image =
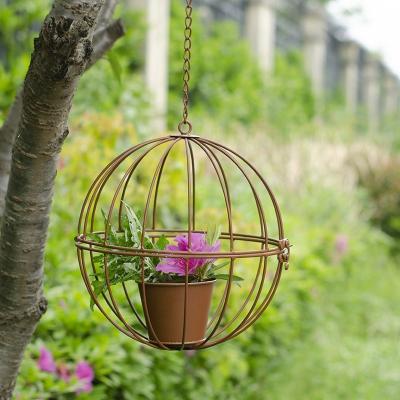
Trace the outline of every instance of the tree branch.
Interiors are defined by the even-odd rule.
[[[114,12],[119,0],[106,0],[99,17],[98,27],[100,28],[109,24],[114,14]]]
[[[116,41],[124,35],[124,28],[121,19],[113,21],[108,25],[100,28],[95,32],[93,39],[93,53],[87,65],[87,69],[93,65],[107,53],[113,46]]]
[[[35,41],[35,47],[28,72],[24,83],[21,112],[17,112],[20,103],[16,102],[8,119],[11,125],[5,132],[14,132],[15,119],[19,119],[11,166],[11,170],[5,204],[4,214],[1,224],[0,253],[0,303],[1,317],[7,316],[7,323],[0,323],[0,400],[10,400],[24,350],[30,339],[41,316],[46,311],[46,304],[42,292],[43,270],[43,260],[58,157],[63,142],[68,134],[67,121],[73,98],[80,77],[89,64],[93,53],[92,39],[103,2],[99,0],[56,0],[50,13],[46,18],[39,36]]]

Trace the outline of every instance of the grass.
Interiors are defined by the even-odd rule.
[[[273,370],[266,372],[266,399],[275,400],[285,399],[308,400],[335,400],[340,399],[359,400],[397,399],[400,392],[400,370],[399,365],[400,343],[400,288],[399,271],[389,266],[379,264],[373,269],[364,270],[362,265],[357,266],[352,275],[343,280],[339,280],[328,285],[324,291],[319,293],[313,305],[313,312],[315,319],[310,332],[304,339],[295,342]]]

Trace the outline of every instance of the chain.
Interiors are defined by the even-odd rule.
[[[189,83],[190,79],[191,59],[191,51],[192,43],[191,39],[192,33],[192,0],[186,0],[185,17],[184,43],[183,72],[183,110],[182,119],[178,126],[178,129],[181,134],[190,134],[192,130],[192,125],[188,119],[189,95]]]

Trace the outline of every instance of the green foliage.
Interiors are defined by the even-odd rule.
[[[49,310],[42,320],[25,357],[18,383],[16,399],[26,400],[46,398],[59,399],[74,399],[73,383],[67,385],[54,375],[38,371],[36,364],[39,349],[43,344],[52,351],[58,363],[72,365],[81,360],[89,361],[95,372],[94,391],[79,397],[83,399],[100,400],[104,399],[195,400],[207,399],[258,400],[275,400],[293,398],[300,400],[374,399],[380,397],[395,400],[400,389],[396,377],[398,373],[397,347],[398,317],[400,304],[398,271],[390,252],[390,241],[376,228],[370,226],[361,212],[360,203],[364,201],[363,194],[357,191],[345,193],[339,185],[322,185],[315,181],[313,174],[306,175],[299,186],[291,190],[285,183],[273,185],[279,199],[286,199],[283,205],[287,233],[294,245],[290,271],[284,274],[278,293],[267,312],[254,327],[234,340],[218,347],[195,353],[160,352],[144,348],[118,332],[97,312],[92,313],[87,306],[88,298],[78,270],[72,239],[79,208],[90,180],[105,162],[131,142],[137,140],[135,130],[117,114],[110,116],[85,114],[73,130],[82,132],[69,138],[62,154],[46,255],[46,295],[49,300]],[[256,154],[259,159],[264,154],[257,141],[248,136],[246,153]],[[338,234],[348,239],[348,250],[340,253],[336,246]],[[234,182],[240,204],[243,183]],[[136,189],[141,192],[139,181]]]
[[[236,24],[226,22],[205,26],[196,14],[193,30],[193,58],[190,84],[191,90],[191,109],[195,121],[200,126],[202,122],[211,118],[221,126],[229,128],[238,124],[265,124],[282,134],[291,128],[311,121],[315,113],[314,99],[299,54],[292,53],[278,56],[274,73],[270,76],[263,73],[251,53],[248,43],[242,38]],[[84,74],[74,102],[73,116],[89,111],[100,111],[109,112],[118,108],[125,118],[133,124],[140,136],[147,136],[151,117],[151,98],[145,87],[140,72],[144,65],[145,19],[142,13],[128,10],[123,6],[118,6],[116,17],[122,17],[126,32],[124,37],[118,41],[106,57]],[[0,9],[0,55],[5,54],[0,65],[0,110],[5,113],[25,75],[33,45],[33,37],[37,34],[49,4],[34,0],[27,5],[20,0]],[[169,125],[173,130],[180,119],[181,109],[183,46],[182,42],[184,10],[179,1],[175,0],[172,5],[170,43]]]
[[[4,117],[4,113],[12,102],[16,91],[23,81],[30,59],[30,54],[33,48],[33,38],[44,17],[50,3],[50,0],[40,1],[36,0],[27,2],[22,0],[8,1],[4,0],[0,0],[0,123]]]
[[[193,24],[192,66],[190,84],[191,113],[198,126],[209,117],[228,129],[237,124],[262,124],[268,126],[279,133],[288,134],[290,129],[310,123],[315,115],[315,102],[310,83],[304,68],[302,57],[298,51],[278,55],[273,73],[269,74],[263,73],[252,53],[248,43],[242,38],[236,24],[228,22],[219,23],[208,26],[201,22],[200,16],[196,15]],[[172,7],[170,53],[169,126],[174,129],[182,111],[182,71],[183,45],[182,41],[183,29],[184,9],[178,1],[174,1]]]
[[[190,83],[191,103],[191,109],[196,119],[201,120],[208,116],[217,120],[223,125],[228,125],[234,123],[251,123],[261,119],[265,112],[266,107],[264,91],[265,85],[261,70],[254,61],[249,46],[240,36],[238,28],[232,23],[222,23],[206,26],[201,21],[197,13],[193,25],[192,66]],[[169,121],[170,128],[174,128],[180,119],[181,109],[183,46],[183,32],[184,10],[179,1],[172,2],[170,54]]]
[[[294,128],[310,123],[315,115],[316,108],[314,96],[312,92],[310,81],[304,68],[302,57],[299,52],[290,52],[284,55],[280,54],[277,55],[275,69],[273,75],[268,79],[267,96],[267,120],[270,125],[281,134],[286,134],[293,133]]]
[[[76,97],[74,101],[73,115],[77,116],[85,112],[101,111],[108,112],[118,109],[126,121],[132,123],[140,136],[147,136],[150,117],[150,97],[144,84],[141,71],[144,65],[144,56],[143,45],[145,41],[145,34],[146,30],[145,19],[141,12],[129,10],[122,6],[117,6],[115,17],[122,18],[125,30],[125,35],[117,41],[111,50],[89,70],[83,76],[80,82]]]
[[[127,120],[134,124],[137,131],[141,136],[147,134],[148,128],[150,99],[141,76],[141,72],[144,62],[143,44],[145,40],[145,19],[142,13],[119,6],[115,16],[123,19],[125,28],[125,34],[107,55],[83,75],[74,103],[73,115],[80,115],[84,112],[92,110],[110,112],[117,107]],[[0,0],[0,124],[4,119],[7,111],[13,99],[25,76],[33,49],[33,39],[37,36],[44,18],[50,8],[50,0],[43,1],[33,0],[28,2],[20,0],[12,1]]]
[[[107,265],[107,274],[110,285],[115,285],[130,281],[140,282],[142,278],[142,262],[145,282],[162,282],[167,278],[155,269],[161,260],[157,257],[122,256],[111,254],[100,254],[93,257],[97,273],[93,273],[91,282],[95,295],[99,296],[107,291],[107,282],[105,272],[105,265]],[[105,230],[107,237],[102,237],[96,234],[89,235],[88,239],[95,243],[104,244],[105,240],[108,244],[128,248],[140,248],[143,229],[140,221],[133,209],[129,205],[124,204],[125,213],[121,219],[121,225],[122,231],[118,231],[115,227],[108,223],[107,215],[103,212],[106,227]],[[144,234],[143,241],[143,248],[150,250],[164,250],[168,242],[166,236],[161,236],[157,241],[153,242],[148,235]],[[91,309],[95,303],[91,302]],[[93,249],[97,249],[95,244]]]
[[[361,187],[365,188],[371,200],[372,210],[372,220],[385,232],[389,235],[398,240],[400,239],[400,181],[399,177],[400,171],[400,159],[398,155],[394,154],[385,159],[383,157],[379,162],[372,165],[365,157],[363,163],[358,163],[358,173],[359,183]]]

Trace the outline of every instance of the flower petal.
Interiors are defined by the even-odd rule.
[[[46,372],[55,373],[57,368],[52,354],[49,350],[44,347],[40,348],[40,353],[39,358],[37,364],[40,370]]]

